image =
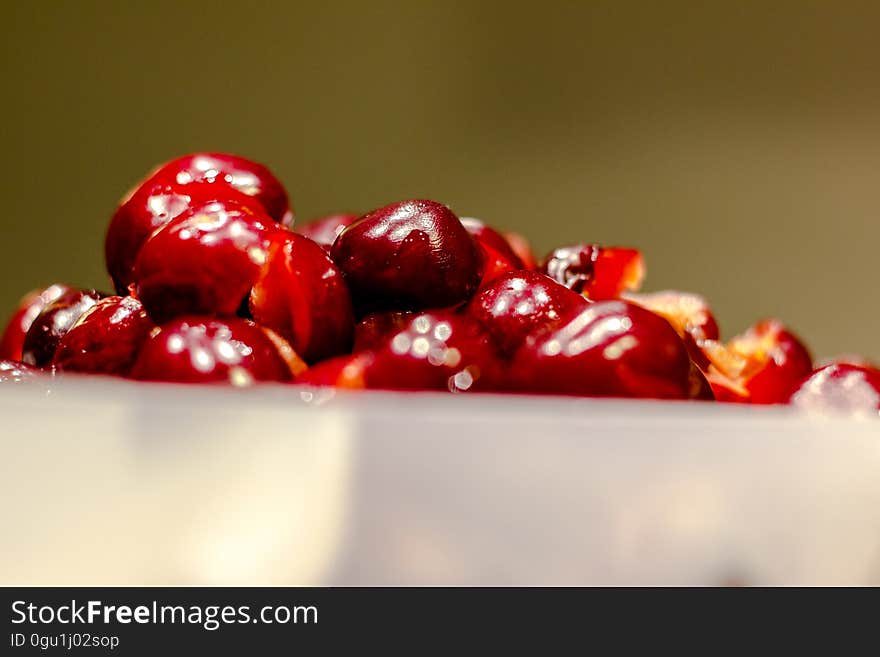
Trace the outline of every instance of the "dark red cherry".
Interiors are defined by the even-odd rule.
[[[644,276],[644,266],[640,252],[631,248],[608,247],[592,244],[580,244],[556,249],[546,257],[540,270],[556,281],[594,301],[617,299],[624,292],[638,289]]]
[[[0,383],[17,383],[30,380],[44,373],[43,371],[16,360],[0,359]]]
[[[0,339],[0,359],[5,360],[18,361],[22,360],[22,349],[27,332],[36,318],[47,305],[59,299],[62,295],[71,290],[69,286],[62,284],[54,284],[41,290],[35,290],[27,294],[20,302]]]
[[[467,306],[465,312],[484,326],[502,352],[510,356],[521,346],[528,336],[553,329],[586,307],[588,303],[583,297],[540,273],[531,271],[516,271],[501,276],[479,291]]]
[[[707,340],[701,346],[710,363],[707,376],[719,400],[760,404],[781,404],[787,401],[795,388],[813,369],[810,353],[801,340],[777,320],[764,320],[756,324],[743,334],[734,338],[725,345],[713,340]]]
[[[610,396],[685,399],[693,395],[692,367],[684,343],[666,320],[636,305],[623,301],[595,302],[553,330],[527,341],[517,352],[514,358],[511,378],[515,386],[521,391],[592,396]]]
[[[393,204],[368,213],[342,231],[331,248],[331,256],[344,273],[359,313],[382,310],[414,310],[454,306],[470,298],[480,282],[482,271],[480,252],[474,241],[454,213],[445,206],[429,200],[412,200]]]
[[[287,340],[304,360],[311,363],[350,351],[353,337],[354,319],[351,299],[342,274],[327,254],[318,244],[306,237],[293,233],[287,233],[282,240],[276,241],[269,250],[267,262],[250,295],[250,310],[255,321],[277,332]]]
[[[880,369],[865,365],[855,365],[843,362],[830,364],[816,370],[796,388],[790,399],[791,405],[804,410],[825,414],[843,414],[876,417],[880,416]]]
[[[25,363],[38,367],[46,367],[51,364],[58,346],[64,336],[82,315],[96,304],[104,295],[94,290],[81,290],[71,289],[64,293],[55,301],[45,306],[30,326],[25,338],[22,351],[22,359]]]
[[[131,373],[132,377],[143,380],[189,383],[227,382],[237,386],[243,386],[262,381],[288,381],[305,370],[305,366],[292,349],[281,337],[247,320],[185,317],[173,321],[154,331],[144,345]]]
[[[299,225],[294,229],[297,233],[309,238],[317,243],[323,248],[328,251],[339,234],[360,216],[356,214],[331,214],[311,221],[303,225]]]
[[[353,351],[358,352],[379,349],[386,345],[392,336],[406,329],[417,313],[410,311],[387,311],[367,314],[355,326]]]
[[[538,267],[537,259],[528,240],[521,234],[513,232],[505,232],[504,237],[511,248],[523,264],[523,268],[529,270],[536,270]]]
[[[488,226],[478,219],[470,218],[462,218],[461,222],[472,236],[482,251],[483,273],[480,285],[481,288],[505,273],[524,269],[523,263],[513,250],[505,238],[494,229]]]
[[[105,257],[108,271],[118,294],[125,297],[129,292],[129,287],[133,281],[133,268],[141,248],[152,233],[191,208],[213,202],[234,202],[262,215],[266,212],[258,200],[231,187],[215,185],[183,185],[159,179],[149,178],[136,189],[116,210],[109,226],[105,241]]]
[[[100,300],[77,320],[61,340],[54,357],[54,364],[58,370],[123,375],[128,374],[144,343],[155,326],[138,300],[131,297],[110,296]]]
[[[196,153],[174,159],[161,166],[151,175],[149,179],[189,186],[193,184],[219,187],[222,190],[230,188],[256,199],[271,218],[284,225],[293,225],[293,215],[286,190],[272,172],[264,165],[236,155],[217,153]]]
[[[188,314],[234,316],[258,279],[266,262],[272,240],[291,234],[263,215],[254,213],[247,208],[230,202],[212,202],[205,205],[189,209],[154,233],[143,246],[135,264],[134,279],[136,294],[152,318],[159,324],[176,317]]]
[[[498,389],[502,383],[503,366],[489,336],[479,323],[464,315],[441,311],[416,315],[404,330],[393,335],[384,348],[376,351],[373,361],[365,368],[363,379],[368,388],[404,390],[447,390],[455,392]]]

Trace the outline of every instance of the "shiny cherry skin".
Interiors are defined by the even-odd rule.
[[[22,351],[22,360],[29,365],[42,368],[52,364],[56,351],[63,337],[83,314],[99,302],[105,295],[94,290],[82,290],[72,289],[61,295],[56,301],[45,306],[30,326],[25,338]]]
[[[5,383],[18,383],[31,380],[45,373],[41,370],[19,361],[7,359],[0,359],[0,384]]]
[[[492,281],[505,273],[524,269],[524,265],[505,238],[498,232],[478,219],[472,218],[461,218],[461,222],[472,236],[482,251],[483,271],[480,287],[484,287]]]
[[[374,352],[372,358],[354,364],[349,371],[349,379],[362,380],[366,388],[397,390],[443,390],[458,392],[498,389],[503,380],[503,365],[487,333],[476,321],[464,315],[443,311],[415,315],[405,329],[393,335],[384,347]],[[363,370],[355,376],[350,371],[359,367]]]
[[[333,243],[342,231],[360,216],[356,214],[342,214],[327,215],[313,220],[303,225],[299,225],[295,228],[295,232],[311,239],[317,243],[323,248],[329,252]]]
[[[265,210],[257,199],[228,186],[191,184],[183,185],[159,179],[150,178],[133,191],[117,209],[110,223],[105,240],[105,261],[116,291],[121,296],[128,295],[133,279],[133,267],[142,247],[152,233],[191,208],[213,202],[233,202],[249,208],[254,212],[266,214]]]
[[[353,352],[359,352],[378,349],[382,348],[395,334],[405,330],[417,313],[410,311],[388,311],[384,312],[371,313],[362,318],[355,327]]]
[[[667,319],[678,332],[684,341],[693,361],[705,372],[709,366],[709,360],[703,348],[707,340],[718,341],[720,337],[719,326],[706,300],[702,297],[696,294],[674,290],[666,290],[652,293],[623,293],[623,298],[647,309]]]
[[[233,202],[213,202],[188,210],[151,235],[140,251],[134,270],[134,286],[136,294],[154,321],[161,324],[175,317],[190,314],[234,317],[257,281],[266,262],[273,241],[290,234],[265,216]]]
[[[351,351],[355,321],[351,299],[342,274],[322,247],[307,237],[289,232],[270,247],[266,264],[250,293],[250,312],[256,322],[276,332],[286,339],[306,362],[311,363]]]
[[[331,387],[347,389],[363,389],[367,388],[366,373],[376,360],[376,354],[371,351],[364,351],[335,357],[321,362],[307,370],[295,379],[295,383],[305,385],[320,387]]]
[[[844,362],[836,362],[820,368],[811,373],[795,390],[789,400],[792,405],[803,410],[825,414],[838,414],[857,415],[880,418],[880,369],[866,365],[856,365]]]
[[[331,248],[331,257],[344,273],[359,314],[383,310],[415,310],[450,307],[468,300],[476,290],[482,275],[480,250],[457,216],[446,206],[427,200],[410,200],[389,205],[366,214],[342,231]]]
[[[142,348],[131,372],[131,377],[142,380],[188,383],[229,383],[236,386],[245,386],[257,382],[270,381],[285,382],[304,371],[306,367],[293,350],[280,336],[247,320],[237,319],[215,319],[200,317],[185,317],[177,319],[154,330]]]
[[[138,300],[131,297],[110,296],[100,300],[80,317],[62,338],[54,356],[53,363],[58,370],[119,375],[123,376],[128,374],[148,336],[155,326]]]
[[[707,374],[718,399],[724,401],[760,404],[781,404],[786,402],[800,382],[813,371],[811,354],[801,340],[777,320],[764,320],[756,324],[743,334],[736,337],[724,345],[712,340],[705,341],[701,348],[711,362]]]
[[[41,290],[35,290],[27,294],[20,302],[0,339],[0,360],[20,361],[22,357],[22,349],[26,335],[35,319],[47,305],[56,301],[63,295],[71,290],[69,286],[62,284],[53,284]]]
[[[666,320],[634,304],[622,301],[595,302],[555,329],[525,343],[514,356],[511,378],[519,391],[572,395],[636,397],[670,399],[687,399],[693,395],[692,369],[686,348],[676,332]]]
[[[556,249],[545,258],[541,266],[541,271],[559,283],[594,301],[618,299],[623,292],[638,290],[644,277],[644,265],[640,252],[634,249],[615,247],[605,247],[594,244],[580,244]]]
[[[530,244],[524,236],[518,233],[512,232],[507,232],[503,234],[505,239],[522,263],[524,269],[530,270],[534,270],[538,269],[538,261]]]
[[[565,321],[586,308],[588,303],[582,296],[557,283],[545,275],[538,272],[524,270],[507,273],[496,279],[478,292],[465,309],[465,313],[482,324],[503,354],[510,356],[520,347],[529,336],[554,329]]]

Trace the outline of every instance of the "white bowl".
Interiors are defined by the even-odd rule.
[[[0,584],[255,584],[368,585],[416,584],[617,585],[753,583],[762,584],[880,584],[880,421],[806,417],[788,408],[518,396],[316,392],[289,385],[238,389],[134,383],[103,378],[71,377],[1,387],[0,421],[3,449]]]

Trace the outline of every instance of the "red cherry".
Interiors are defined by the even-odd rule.
[[[32,379],[42,374],[42,371],[19,361],[7,359],[0,359],[0,383],[18,383]]]
[[[231,202],[213,202],[186,211],[154,233],[143,246],[137,259],[134,272],[135,290],[147,311],[156,322],[163,323],[175,317],[188,314],[234,316],[258,279],[267,260],[271,241],[289,234],[264,216]]]
[[[479,249],[454,213],[445,206],[432,201],[413,200],[393,204],[373,211],[354,222],[339,235],[331,249],[331,256],[344,273],[356,306],[361,314],[378,310],[413,310],[449,307],[468,300],[479,284],[482,266]]]
[[[594,301],[609,300],[619,298],[623,292],[636,290],[640,287],[644,274],[643,260],[638,250],[628,248],[608,247],[592,244],[580,244],[556,249],[546,257],[540,270],[556,281]]]
[[[504,237],[513,251],[523,264],[523,268],[529,270],[536,270],[538,267],[537,259],[527,239],[523,236],[514,232],[505,232]]]
[[[266,266],[250,294],[250,309],[254,320],[282,335],[307,362],[312,363],[349,351],[353,340],[354,318],[351,299],[342,274],[324,250],[309,238],[291,232],[270,247]]]
[[[701,345],[709,360],[708,378],[719,400],[763,404],[778,404],[786,402],[795,388],[813,369],[810,353],[800,340],[777,320],[765,320],[756,324],[745,333],[732,339],[726,346],[709,339]]]
[[[234,202],[259,214],[267,212],[257,199],[228,186],[191,184],[181,185],[152,177],[141,184],[116,210],[109,226],[105,241],[105,256],[107,267],[117,292],[121,296],[126,296],[133,281],[133,268],[139,252],[152,233],[193,207],[206,205],[211,202]]]
[[[528,336],[555,328],[586,307],[588,303],[583,297],[540,273],[531,271],[516,271],[501,276],[479,291],[466,308],[466,313],[483,325],[504,354],[511,355],[521,346]]]
[[[238,387],[262,381],[287,381],[305,370],[305,366],[292,349],[281,337],[246,320],[185,317],[173,321],[153,331],[144,345],[131,373],[132,377],[143,380],[190,383],[228,382]]]
[[[511,379],[519,390],[574,395],[639,397],[685,399],[692,396],[691,362],[682,340],[666,320],[636,305],[622,301],[593,303],[557,328],[525,343],[515,354]]]
[[[369,350],[353,354],[340,356],[326,360],[310,368],[295,379],[297,384],[326,387],[334,387],[350,389],[363,389],[367,387],[365,379],[367,370],[372,366],[376,358],[375,354]]]
[[[862,366],[839,362],[827,365],[812,372],[795,390],[789,399],[792,405],[804,410],[826,414],[837,414],[862,415],[870,417],[880,417],[880,369],[869,366]]]
[[[305,377],[305,382],[311,381],[315,383],[332,380],[334,376],[345,381],[345,386],[398,390],[448,390],[454,392],[497,389],[502,381],[502,364],[487,333],[477,322],[467,316],[440,311],[415,316],[404,330],[397,332],[380,349],[318,366],[319,371]]]
[[[20,302],[0,339],[0,359],[5,360],[20,361],[22,357],[22,349],[27,332],[36,318],[47,305],[57,300],[72,289],[68,286],[63,284],[54,284],[46,288],[28,293]]]
[[[624,294],[623,298],[647,309],[663,317],[672,324],[684,341],[693,361],[704,371],[708,370],[709,360],[702,348],[707,340],[719,341],[720,335],[718,325],[706,300],[699,295],[679,291],[667,290],[653,293],[638,294],[634,293]]]
[[[476,218],[461,218],[461,222],[472,236],[482,251],[483,271],[480,287],[484,286],[505,273],[524,269],[524,265],[503,236],[495,230]]]
[[[311,239],[328,251],[335,240],[342,231],[360,216],[356,214],[331,214],[311,221],[295,228],[295,232]]]
[[[25,363],[38,367],[46,367],[51,364],[59,344],[64,336],[81,316],[98,302],[104,295],[94,290],[81,290],[71,289],[64,293],[55,301],[46,305],[30,326],[24,341],[22,351],[22,359]]]
[[[100,300],[77,320],[61,340],[54,357],[54,364],[59,370],[124,375],[128,374],[142,347],[154,326],[140,302],[132,297],[111,296]]]
[[[405,330],[417,313],[410,311],[387,311],[368,314],[356,324],[354,338],[354,351],[358,352],[379,349],[385,345],[396,333]]]

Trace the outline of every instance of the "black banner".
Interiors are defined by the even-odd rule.
[[[554,654],[566,646],[594,647],[611,640],[619,649],[628,646],[649,648],[672,641],[678,647],[704,637],[726,646],[759,633],[784,631],[788,619],[795,630],[786,641],[816,630],[811,618],[827,627],[842,610],[841,605],[811,602],[812,592],[794,589],[755,590],[717,589],[346,588],[3,588],[6,633],[0,644],[0,654],[156,655],[161,654],[283,654],[306,649],[328,654],[354,644],[365,649],[400,649],[414,655],[442,645],[463,649],[475,638],[496,648],[536,646],[541,654]],[[847,640],[855,636],[854,630],[872,628],[875,591],[871,591],[869,604],[857,606],[846,616]]]

